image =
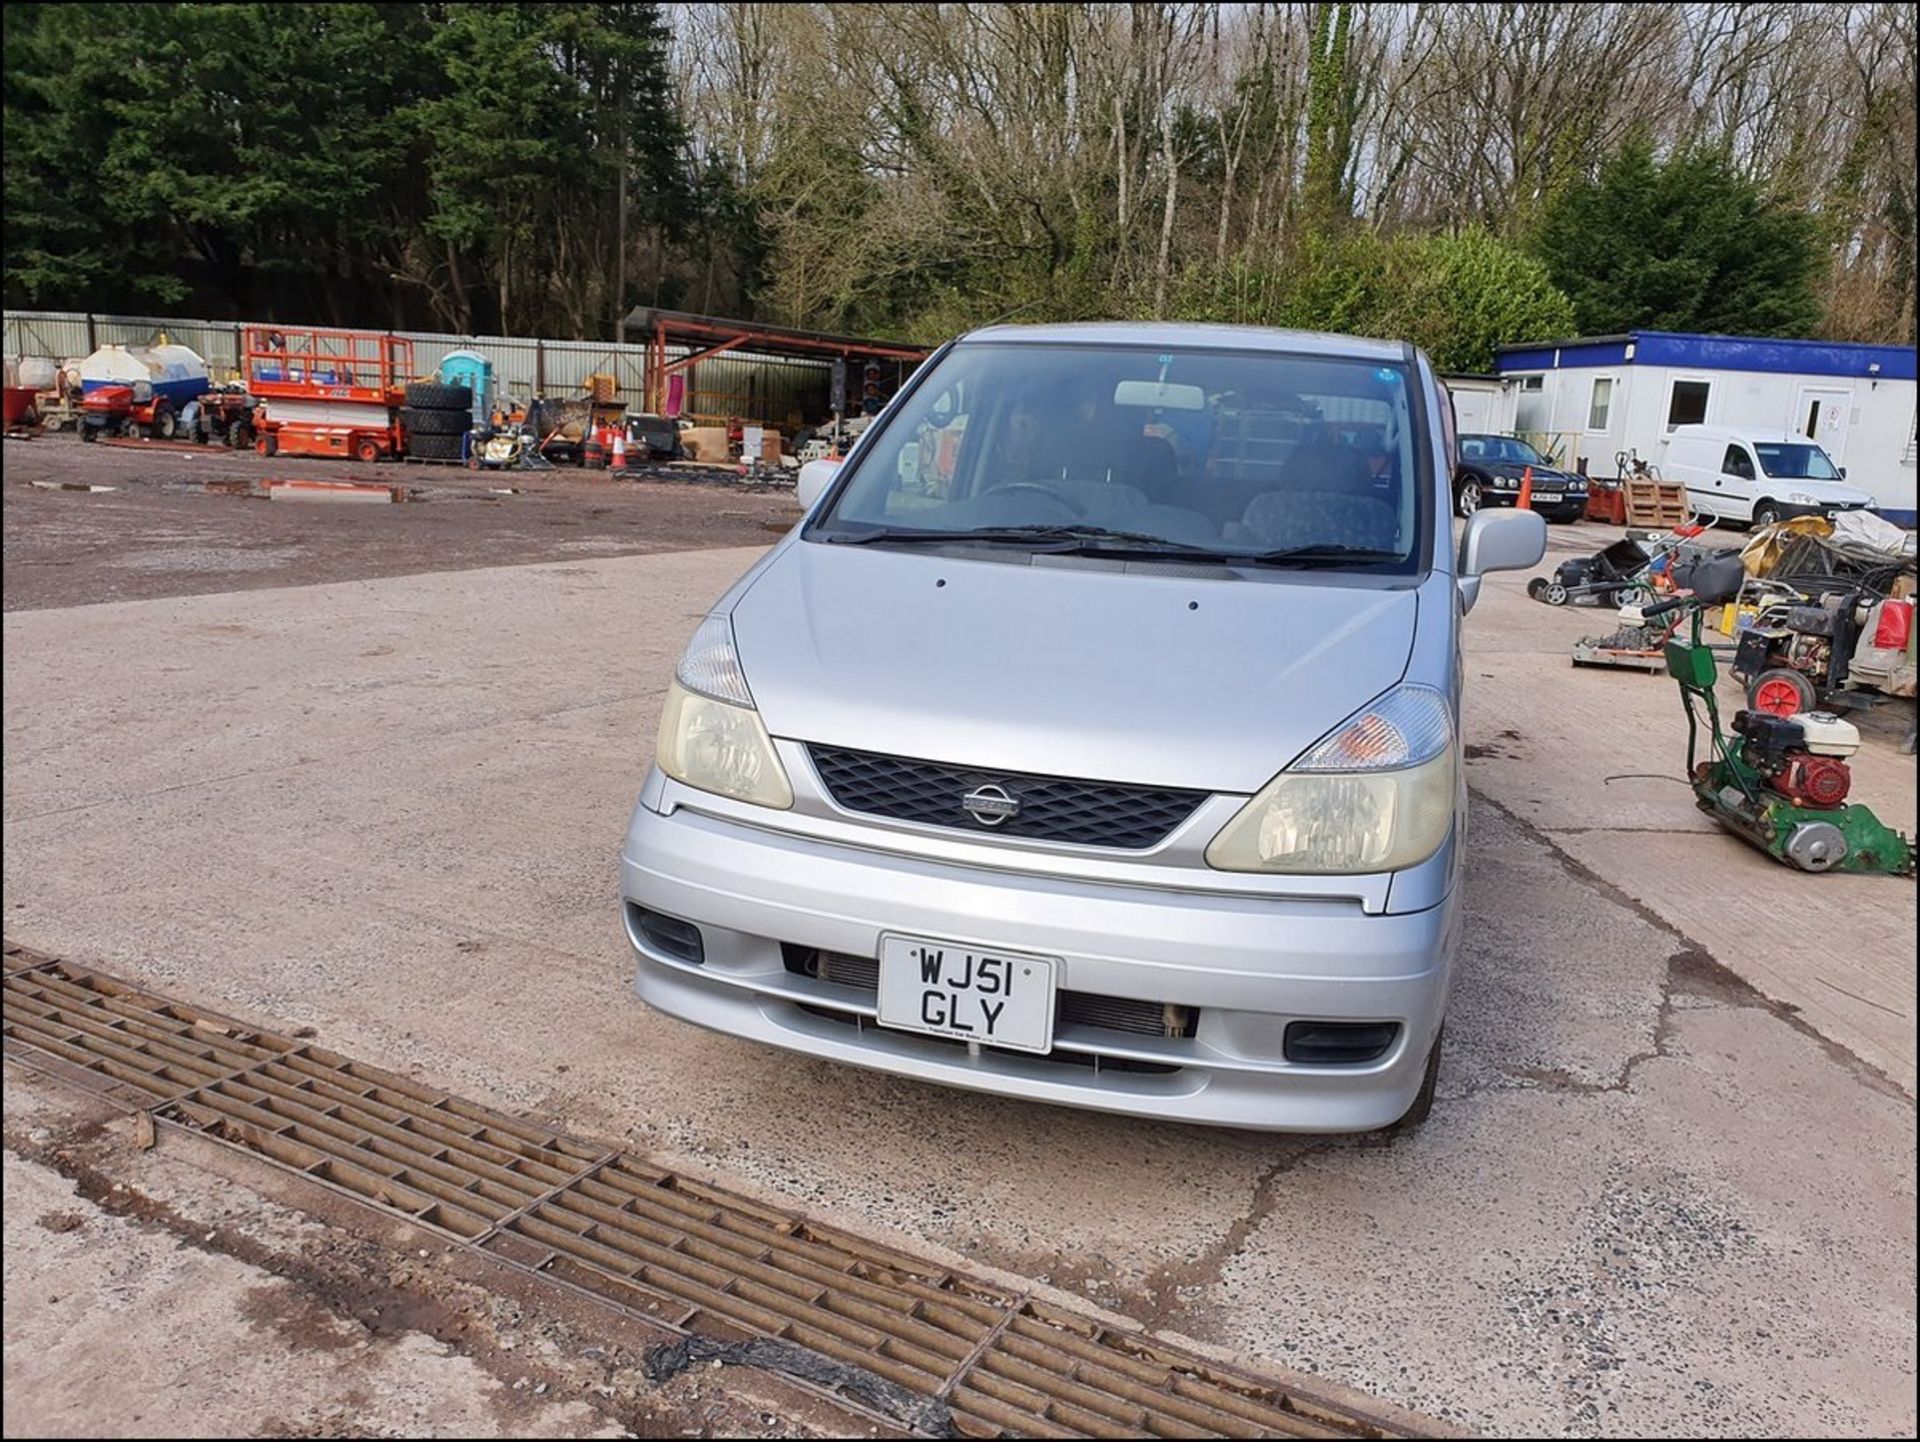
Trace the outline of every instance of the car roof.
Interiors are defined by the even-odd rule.
[[[1025,325],[993,325],[965,334],[959,343],[1090,344],[1141,346],[1180,346],[1253,351],[1272,351],[1367,360],[1405,362],[1408,351],[1403,343],[1310,331],[1210,323],[1105,321]]]
[[[1775,427],[1741,427],[1695,424],[1676,426],[1669,440],[1692,439],[1725,442],[1753,442],[1815,444],[1810,437],[1797,431]]]

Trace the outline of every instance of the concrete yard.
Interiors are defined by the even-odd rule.
[[[8,938],[263,1024],[314,1028],[326,1045],[907,1247],[1018,1275],[1241,1357],[1335,1380],[1472,1431],[1501,1435],[1912,1435],[1915,1419],[1915,886],[1909,881],[1793,873],[1713,829],[1679,783],[1686,738],[1676,688],[1662,677],[1571,669],[1566,649],[1611,616],[1529,602],[1521,574],[1493,577],[1468,625],[1466,736],[1474,801],[1466,934],[1437,1106],[1425,1129],[1404,1138],[1301,1139],[1154,1125],[949,1091],[818,1062],[685,1028],[637,1004],[616,899],[616,853],[679,648],[788,504],[688,488],[673,503],[744,511],[727,548],[659,550],[643,525],[628,546],[556,552],[510,520],[447,570],[429,545],[371,569],[339,538],[409,523],[408,508],[343,508],[274,543],[303,548],[299,574],[222,588],[220,557],[249,542],[205,530],[206,507],[268,508],[124,480],[141,505],[214,556],[193,585],[92,604],[73,586],[44,602],[12,572],[18,546],[59,574],[54,524],[84,529],[85,565],[106,566],[114,539],[81,509],[116,496],[26,490],[8,450],[4,911]],[[583,1432],[657,1425],[718,1435],[761,1418],[772,1435],[825,1426],[729,1397],[726,1410],[618,1409],[563,1374],[538,1402],[514,1390],[515,1365],[397,1324],[372,1338],[376,1359],[350,1366],[314,1334],[354,1338],[339,1291],[307,1295],[242,1250],[73,1198],[82,1147],[53,1093],[8,1065],[6,1432],[77,1436],[101,1430],[326,1433],[359,1406],[368,1432]],[[69,1329],[77,1308],[112,1303],[116,1336],[158,1362],[172,1401],[129,1425],[124,1395],[74,1387],[66,1371],[106,1345]],[[1914,760],[1894,752],[1908,712],[1869,728],[1854,786],[1892,825],[1915,826]],[[299,1330],[161,1305],[168,1281],[251,1302],[249,1316],[312,1308]],[[307,1226],[241,1189],[221,1193],[259,1231]],[[154,1178],[166,1147],[129,1165],[125,1186],[192,1190],[185,1177]],[[208,1337],[245,1358],[246,1385],[206,1375]],[[1590,552],[1614,532],[1555,528],[1557,550]],[[551,521],[588,502],[559,491],[520,514]]]

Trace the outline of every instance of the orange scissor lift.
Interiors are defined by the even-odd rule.
[[[248,391],[263,403],[256,447],[260,454],[336,457],[371,463],[401,453],[405,440],[397,418],[413,368],[412,341],[377,332],[249,327],[243,334],[243,368]]]

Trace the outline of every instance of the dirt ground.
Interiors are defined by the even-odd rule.
[[[1052,1285],[1246,1359],[1327,1377],[1475,1431],[1513,1436],[1911,1435],[1914,1427],[1914,888],[1910,881],[1796,874],[1715,831],[1677,785],[1685,731],[1672,685],[1654,676],[1573,671],[1567,647],[1608,619],[1528,602],[1522,575],[1494,577],[1467,625],[1467,738],[1473,810],[1463,945],[1434,1117],[1411,1137],[1300,1140],[1071,1113],[860,1072],[692,1030],[639,1006],[617,908],[617,849],[674,660],[700,616],[771,534],[723,550],[553,555],[539,526],[467,570],[414,561],[368,579],[351,544],[365,511],[291,520],[315,570],[262,607],[241,593],[257,573],[209,570],[197,587],[102,606],[42,600],[60,568],[44,566],[5,616],[5,917],[11,937],[265,1024],[313,1026],[326,1044],[503,1108],[613,1139],[675,1167],[922,1251]],[[73,1254],[33,1217],[67,1209],[83,1175],[15,1126],[9,1073],[8,1431],[113,1426],[54,1366],[69,1325],[57,1308],[14,1315],[18,1289],[57,1295]],[[20,493],[8,448],[7,539],[109,576],[154,540],[101,526],[84,549],[44,533],[110,493]],[[270,1327],[233,1340],[262,1386],[282,1377],[324,1415],[347,1384],[314,1384],[314,1358]],[[1895,825],[1914,825],[1914,763],[1877,732],[1856,761],[1856,790]],[[262,1420],[196,1376],[180,1336],[129,1303],[116,1325],[181,1361],[182,1396],[241,1433]],[[13,1164],[57,1172],[32,1178],[26,1243],[15,1253]],[[105,1288],[138,1240],[98,1223]],[[275,504],[186,496],[196,506],[275,524]],[[221,556],[258,538],[239,521],[206,545]],[[706,488],[687,504],[746,510],[749,498]],[[1607,539],[1582,526],[1552,536],[1566,554]],[[519,514],[563,518],[569,501],[544,496]],[[409,1409],[381,1425],[422,1431]]]
[[[539,561],[766,543],[799,516],[790,490],[678,482],[612,480],[605,471],[473,472],[457,467],[272,459],[214,448],[186,451],[83,444],[67,433],[4,445],[4,565],[0,593],[5,611],[219,592],[223,593]],[[266,479],[365,479],[410,488],[410,502],[391,506],[290,503],[205,491],[204,484]],[[49,486],[111,485],[110,492],[44,488]]]

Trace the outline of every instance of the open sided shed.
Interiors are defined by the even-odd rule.
[[[635,308],[624,321],[625,337],[646,347],[645,409],[715,422],[738,418],[784,427],[825,422],[833,412],[833,370],[836,361],[845,363],[847,413],[858,414],[868,401],[885,401],[911,374],[933,348],[906,343],[849,336],[652,308]]]

